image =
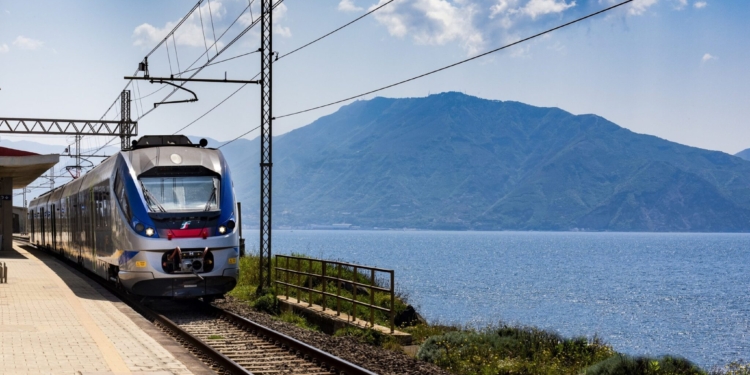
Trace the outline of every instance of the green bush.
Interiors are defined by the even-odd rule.
[[[370,329],[362,329],[354,327],[346,327],[336,331],[333,336],[342,337],[354,337],[360,342],[375,346],[379,346],[383,344],[384,340],[384,335],[377,331]]]
[[[253,306],[256,310],[265,312],[274,315],[279,315],[279,305],[278,300],[274,294],[268,293],[258,298],[253,302]]]
[[[727,365],[723,368],[714,369],[709,373],[712,375],[750,375],[750,364],[740,360],[741,361],[732,362]]]
[[[682,358],[666,356],[660,358],[634,357],[618,354],[588,368],[584,373],[586,375],[702,375],[707,373],[702,370],[687,360]]]
[[[457,374],[564,374],[577,373],[589,366],[613,355],[613,350],[596,339],[590,341],[584,338],[565,339],[556,334],[533,328],[503,326],[498,328],[490,328],[479,331],[470,330],[449,332],[428,338],[417,353],[417,358],[430,362]]]

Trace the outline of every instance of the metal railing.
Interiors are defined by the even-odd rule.
[[[328,298],[334,298],[336,315],[340,316],[342,311],[341,306],[342,301],[349,302],[351,306],[350,315],[355,322],[357,318],[357,306],[361,306],[369,309],[369,322],[371,326],[375,326],[375,310],[385,312],[389,318],[391,333],[394,333],[395,308],[394,310],[395,295],[394,271],[390,270],[342,262],[294,256],[276,255],[275,269],[276,275],[274,282],[277,286],[276,291],[281,292],[283,287],[286,300],[290,298],[290,287],[294,292],[298,303],[304,299],[303,293],[307,294],[308,307],[313,305],[313,296],[321,295],[321,305],[324,312],[328,307]],[[375,304],[375,292],[385,293],[391,299],[387,308]],[[377,286],[377,273],[389,275],[389,288]],[[360,288],[368,289],[369,302],[365,302],[356,298]],[[329,282],[335,283],[335,294],[329,291]],[[352,299],[342,295],[342,289],[351,293]],[[344,270],[348,271],[350,278],[342,277]],[[321,290],[314,289],[321,285]],[[313,285],[314,280],[320,281]],[[315,265],[321,265],[319,270]]]
[[[0,283],[7,283],[7,278],[8,272],[7,267],[7,263],[0,262]]]

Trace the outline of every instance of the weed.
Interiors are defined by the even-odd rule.
[[[211,340],[216,340],[223,339],[224,337],[220,335],[209,335],[207,338]]]
[[[502,326],[498,328],[489,328],[479,331],[474,330],[452,331],[428,338],[417,353],[418,358],[435,364],[457,374],[563,374],[576,373],[589,366],[613,355],[613,350],[597,340],[588,340],[584,338],[565,339],[556,334],[534,328]]]
[[[289,323],[293,324],[301,328],[315,331],[319,330],[317,326],[313,325],[309,322],[302,316],[294,313],[294,312],[287,311],[282,313],[278,318],[280,320]]]
[[[280,311],[279,310],[279,305],[278,300],[274,294],[269,293],[257,298],[252,305],[256,310],[265,312],[274,315],[278,315]]]
[[[384,342],[383,337],[384,335],[377,331],[370,329],[362,329],[354,327],[346,327],[336,331],[333,336],[342,337],[353,337],[360,342],[375,346],[379,346]]]
[[[625,355],[617,354],[586,369],[584,375],[686,375],[705,375],[705,372],[687,360],[682,358],[666,356],[660,358],[638,357],[632,357]]]

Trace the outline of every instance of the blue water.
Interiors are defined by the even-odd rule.
[[[279,231],[274,232],[274,251],[279,254],[304,253],[311,256],[395,269],[397,286],[429,321],[477,325],[503,322],[535,326],[556,331],[566,336],[598,336],[622,353],[652,355],[673,354],[683,356],[706,368],[750,357],[750,235],[738,234],[545,233],[533,232]]]

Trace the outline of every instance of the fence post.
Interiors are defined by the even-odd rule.
[[[324,259],[322,262],[322,292],[323,290],[322,297],[322,310],[325,311],[326,309],[326,285],[327,287],[326,271],[327,263]]]
[[[395,311],[395,299],[394,276],[394,272],[392,269],[390,272],[390,291],[391,297],[390,310],[390,323],[391,333],[394,333]]]
[[[286,281],[285,290],[286,300],[290,299],[289,298],[289,275],[290,271],[289,262],[289,257],[285,257],[286,260],[285,265],[286,263],[285,269],[286,269],[285,273],[285,277]]]
[[[340,316],[340,310],[341,312],[340,303],[340,299],[341,279],[341,270],[342,266],[339,262],[337,265],[338,272],[337,273],[337,296],[336,300],[337,308],[337,316]]]
[[[375,269],[371,269],[371,273],[370,302],[370,315],[371,327],[375,328],[374,327],[374,305],[375,301],[374,299],[375,295],[375,291],[373,287],[375,286]]]
[[[352,284],[353,296],[353,305],[352,318],[353,316],[352,322],[356,322],[357,310],[357,287],[356,282],[357,278],[358,270],[357,266],[353,266]]]
[[[308,272],[308,289],[309,287],[308,296],[309,300],[308,301],[308,307],[311,307],[313,303],[313,294],[312,290],[313,290],[312,280],[313,270],[312,271],[313,265],[313,259],[309,259]]]
[[[299,287],[301,286],[300,276],[301,268],[301,258],[297,258],[297,276],[296,291],[297,303],[300,303],[300,297],[301,291]]]

